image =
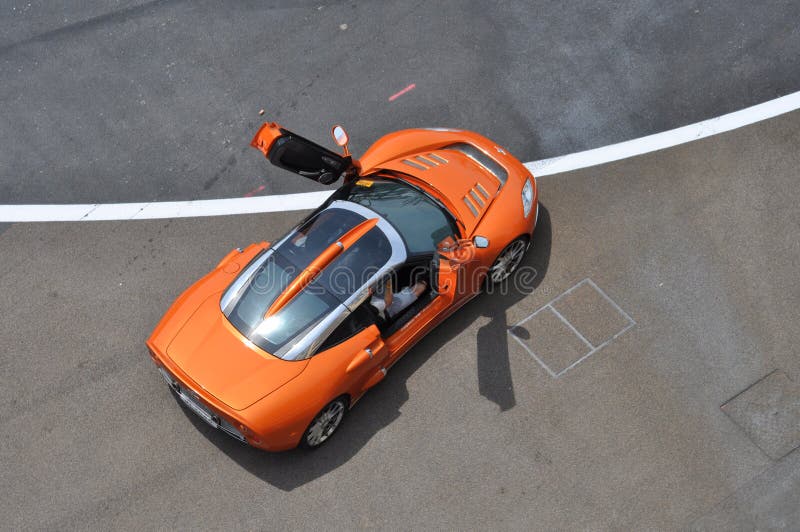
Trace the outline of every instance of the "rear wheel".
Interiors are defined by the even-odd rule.
[[[315,417],[312,421],[302,437],[301,444],[303,447],[312,449],[320,446],[328,440],[339,427],[347,411],[347,402],[344,397],[340,397],[327,404]]]
[[[528,246],[528,241],[523,237],[519,237],[507,245],[499,255],[491,267],[487,277],[488,281],[493,284],[500,283],[509,277],[517,268],[521,263]]]

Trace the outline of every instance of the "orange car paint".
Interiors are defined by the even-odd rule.
[[[386,339],[374,324],[340,343],[303,361],[282,360],[258,348],[235,329],[220,310],[220,297],[242,268],[269,246],[265,241],[228,254],[216,268],[185,291],[168,310],[146,342],[156,364],[163,366],[184,386],[195,392],[206,405],[242,431],[250,445],[269,450],[283,450],[295,447],[314,416],[332,399],[346,395],[351,407],[370,388],[382,380],[387,370],[422,337],[479,292],[483,278],[480,272],[486,271],[506,245],[518,236],[530,237],[534,230],[538,193],[534,179],[520,162],[487,138],[471,132],[414,129],[392,133],[375,142],[355,164],[362,178],[380,171],[385,176],[394,172],[436,197],[459,219],[462,241],[480,235],[489,238],[489,247],[468,249],[473,259],[465,262],[443,254],[439,267],[438,296],[416,316]],[[507,170],[508,178],[502,190],[494,177],[460,153],[442,148],[455,143],[469,143],[483,151]],[[280,124],[264,123],[250,144],[268,157],[271,144],[283,134]],[[418,172],[401,161],[406,158],[434,152],[447,160],[448,164]],[[475,217],[463,199],[477,183],[490,195]],[[526,178],[533,182],[533,212],[525,219],[521,213],[520,195]],[[340,239],[347,248],[378,220],[367,220],[372,224],[366,229],[359,226]],[[469,285],[457,290],[459,279],[470,279]],[[322,268],[332,257],[325,257],[316,267]],[[296,290],[283,298],[288,301]]]
[[[281,126],[276,123],[264,123],[256,133],[251,142],[251,146],[261,151],[264,155],[268,157],[269,149],[273,142],[282,135]]]

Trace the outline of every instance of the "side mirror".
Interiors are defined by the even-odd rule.
[[[345,156],[349,156],[350,154],[348,146],[349,141],[349,137],[347,133],[344,128],[340,125],[335,125],[331,131],[332,136],[337,145],[343,148],[344,154]]]
[[[489,247],[489,241],[486,237],[480,236],[476,236],[473,238],[473,242],[476,248],[481,248],[481,249]]]

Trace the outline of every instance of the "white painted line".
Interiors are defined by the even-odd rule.
[[[557,378],[561,376],[565,373],[596,353],[612,342],[615,339],[631,328],[636,324],[634,323],[628,325],[612,337],[607,340],[562,370],[557,374]]]
[[[800,105],[800,91],[738,111],[700,122],[663,132],[611,145],[558,157],[525,163],[526,167],[537,177],[567,172],[583,168],[599,165],[664,149],[729,131],[799,109]]]
[[[637,323],[615,302],[589,278],[584,281],[589,284],[610,304],[621,314],[629,321],[631,325],[635,325]]]
[[[130,220],[212,216],[273,212],[280,212],[313,209],[325,201],[334,191],[315,192],[267,196],[210,200],[165,202],[104,204],[42,205],[0,205],[0,222],[88,221],[111,220]]]
[[[588,281],[588,279],[584,279],[571,287],[554,298],[530,315],[513,325],[512,328],[521,325],[534,317],[540,312],[548,308],[548,307],[553,308],[553,304],[584,284]]]
[[[549,307],[552,312],[587,346],[591,351],[596,349],[577,329],[574,325],[570,322],[559,312],[551,304]]]
[[[90,204],[0,205],[0,222],[86,221],[101,220],[122,220],[194,217],[305,210],[317,208],[333,191],[321,191],[308,193],[207,200],[106,204]],[[761,104],[728,114],[668,131],[599,148],[548,159],[524,163],[536,178],[598,165],[663,149],[711,136],[765,120],[800,108],[800,91]]]
[[[550,369],[548,365],[543,362],[529,347],[525,345],[521,339],[514,334],[512,332],[511,335],[525,350],[525,351],[529,353],[539,365],[545,369],[552,378],[558,378],[559,375],[555,373]]]
[[[551,377],[558,378],[590,357],[598,352],[624,333],[636,325],[635,321],[615,302],[590,279],[586,278],[563,292],[531,314],[510,327],[508,332],[534,359],[538,364],[546,370]],[[512,330],[531,319],[545,309],[549,309],[591,350],[558,372],[553,370],[524,343]],[[577,328],[555,309],[554,303],[575,290],[587,283],[595,290],[617,311],[628,321],[627,325],[622,329],[596,347],[591,344]]]

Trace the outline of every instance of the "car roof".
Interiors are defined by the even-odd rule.
[[[291,231],[263,254],[252,261],[227,289],[220,300],[220,308],[239,332],[265,351],[285,360],[300,360],[310,356],[331,331],[368,297],[368,287],[396,266],[405,262],[407,251],[402,239],[393,226],[378,214],[363,206],[346,201],[336,200],[325,206]],[[291,335],[278,343],[272,342],[258,332],[257,321],[266,320],[274,302],[285,296],[288,302],[276,312],[303,312],[291,308],[291,302],[311,288],[330,303],[323,315],[292,315],[290,320],[295,327]],[[269,261],[278,258],[300,271],[269,293],[262,287],[263,297],[257,310],[250,312],[250,321],[246,324],[239,320],[235,310],[247,294],[251,294],[258,275]],[[378,231],[389,245],[388,259],[381,255],[380,264],[370,264],[368,271],[351,271],[362,267],[358,254],[367,250],[358,248],[359,243],[370,245],[370,231]],[[371,220],[370,230],[359,236],[331,261],[320,265],[318,251],[328,249],[333,242],[340,245],[350,231]],[[330,238],[316,243],[310,242],[311,232],[306,235],[300,232],[310,224],[320,220],[324,222],[315,230]],[[318,267],[307,286],[293,287],[292,282],[310,268]],[[296,248],[308,246],[313,248],[310,254],[295,253]],[[302,246],[294,245],[303,238]]]

